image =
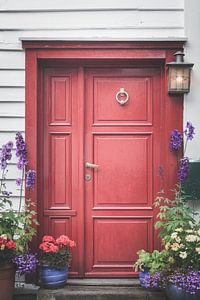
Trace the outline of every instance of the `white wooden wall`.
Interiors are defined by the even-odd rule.
[[[25,120],[24,116],[25,96],[25,61],[20,39],[28,38],[43,39],[88,40],[153,40],[157,39],[166,40],[180,39],[184,38],[184,0],[71,0],[0,0],[0,145],[13,138],[17,131],[24,131]],[[16,176],[15,166],[11,164],[8,176],[10,179],[10,188],[14,189],[14,179]],[[18,192],[14,192],[13,197],[16,198]]]

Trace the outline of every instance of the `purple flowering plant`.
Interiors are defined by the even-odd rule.
[[[178,183],[181,185],[187,178],[189,174],[189,158],[184,156],[186,151],[188,141],[191,141],[194,137],[195,133],[195,129],[190,121],[189,120],[186,124],[185,131],[181,132],[176,129],[174,129],[171,133],[169,147],[172,152],[176,153],[179,167],[178,168]],[[178,156],[181,154],[182,157],[182,153],[184,136],[186,138],[184,151],[183,153],[183,157],[179,159]]]
[[[28,166],[27,151],[27,146],[21,133],[17,132],[15,140],[15,148],[13,142],[10,141],[1,147],[0,156],[0,170],[1,170],[0,187],[0,239],[2,236],[4,240],[12,240],[16,246],[11,257],[3,263],[8,263],[15,262],[21,275],[23,273],[22,268],[25,274],[28,270],[35,269],[36,263],[36,259],[33,254],[29,253],[29,244],[36,232],[36,228],[37,222],[36,217],[36,213],[34,205],[31,201],[31,192],[34,188],[36,177],[36,172],[33,170],[26,170]],[[16,167],[19,171],[20,177],[16,179],[16,190],[18,194],[19,203],[15,203],[14,197],[11,197],[12,193],[8,191],[8,176],[9,164],[14,154],[14,151],[17,159]],[[23,206],[24,192],[25,187],[27,191],[28,198]],[[0,250],[0,257],[6,249],[3,244]],[[19,262],[22,263],[20,268]]]
[[[172,284],[183,290],[185,292],[191,294],[197,294],[200,290],[200,219],[188,203],[186,198],[181,189],[181,185],[186,179],[189,174],[189,159],[184,156],[181,159],[178,154],[177,158],[179,161],[177,178],[178,182],[177,186],[173,191],[173,197],[167,197],[164,192],[160,192],[154,203],[156,208],[158,209],[157,220],[154,227],[159,230],[159,235],[161,239],[163,247],[163,251],[158,251],[157,257],[153,257],[153,252],[149,253],[143,250],[138,251],[139,258],[135,265],[140,264],[144,269],[146,260],[149,272],[144,275],[143,278],[142,285],[147,288],[163,288],[167,285]],[[170,141],[170,150],[176,153],[180,152],[182,155],[183,142],[184,136],[186,139],[184,153],[188,142],[192,140],[194,136],[194,128],[191,122],[187,122],[185,130],[182,133],[177,130],[172,130]],[[147,261],[147,257],[152,259]],[[164,263],[160,264],[160,259]]]

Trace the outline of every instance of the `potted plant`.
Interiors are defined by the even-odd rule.
[[[146,275],[143,281],[143,286],[152,288],[159,287],[164,288],[170,300],[179,300],[199,299],[200,283],[200,224],[198,219],[194,212],[187,202],[186,197],[182,192],[181,185],[188,176],[189,159],[186,157],[182,157],[179,162],[178,179],[178,184],[171,198],[164,195],[163,191],[156,199],[155,205],[159,211],[157,216],[158,220],[155,225],[156,228],[160,230],[159,232],[164,250],[160,252],[167,251],[168,263],[153,271]],[[170,141],[170,149],[176,152],[177,156],[182,146],[183,140],[183,134],[177,130],[173,130]],[[187,122],[186,129],[184,132],[187,138],[186,143],[194,137],[194,128],[190,122]],[[152,260],[156,260],[155,256]],[[152,257],[150,252],[149,256]]]
[[[16,183],[19,188],[19,204],[11,198],[12,193],[8,191],[7,185],[10,180],[7,180],[8,174],[8,164],[11,160],[13,155],[13,149],[14,143],[10,141],[1,147],[0,158],[0,167],[1,171],[0,186],[0,261],[0,279],[1,299],[12,299],[12,296],[14,284],[14,277],[16,268],[15,259],[18,255],[24,255],[29,249],[29,243],[36,232],[35,224],[37,224],[36,217],[36,213],[30,199],[25,202],[24,208],[22,204],[24,184],[28,188],[30,193],[33,188],[35,183],[35,171],[33,170],[26,171],[25,169],[28,163],[27,156],[27,148],[21,133],[16,133],[16,146],[17,168],[21,177],[16,179]]]
[[[146,251],[142,249],[143,250],[141,250],[137,252],[139,259],[135,262],[134,267],[135,271],[138,272],[139,270],[139,277],[141,286],[145,288],[153,287],[153,284],[150,285],[146,279],[146,278],[150,278],[150,275],[158,272],[164,268],[166,267],[166,265],[170,263],[170,258],[168,252],[169,251],[163,250],[161,251],[155,250],[151,253]]]
[[[47,288],[59,288],[63,287],[66,283],[68,276],[68,269],[70,264],[71,258],[71,249],[76,246],[75,242],[69,239],[69,237],[65,235],[62,235],[55,239],[55,238],[51,236],[46,235],[42,237],[42,242],[39,246],[39,257],[38,255],[39,263],[39,283],[42,287]]]

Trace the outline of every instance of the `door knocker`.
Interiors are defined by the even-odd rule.
[[[119,92],[117,92],[116,97],[116,101],[122,106],[127,103],[128,99],[129,101],[129,96],[127,92],[126,92],[124,88],[120,88]],[[125,97],[125,99],[121,99],[120,101],[119,97],[119,96],[123,97],[121,96]]]

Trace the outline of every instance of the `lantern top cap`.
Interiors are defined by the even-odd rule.
[[[184,62],[184,56],[185,56],[184,52],[180,51],[176,51],[178,52],[174,53],[174,55],[176,58],[176,62]]]
[[[185,55],[183,51],[178,51],[174,53],[175,58],[176,56],[176,61],[171,62],[166,64],[166,65],[170,67],[171,65],[171,67],[175,66],[180,67],[187,67],[192,68],[194,64],[192,63],[190,63],[184,62],[184,57]]]

